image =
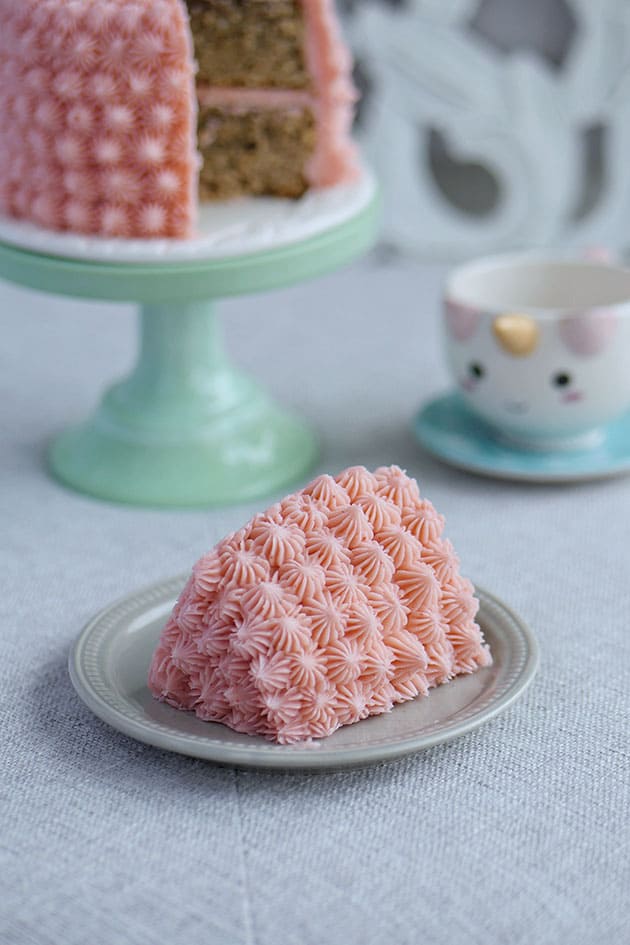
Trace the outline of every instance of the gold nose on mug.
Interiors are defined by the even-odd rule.
[[[528,315],[513,313],[500,315],[494,319],[492,327],[494,335],[501,348],[509,354],[518,357],[525,357],[529,355],[536,349],[539,339],[539,329],[535,320]]]

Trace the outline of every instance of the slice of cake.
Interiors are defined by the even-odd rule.
[[[428,501],[420,497],[416,483],[395,466],[371,473],[361,466],[348,469],[335,478],[321,476],[304,489],[258,515],[199,560],[165,627],[150,667],[149,686],[156,697],[180,709],[194,711],[201,719],[223,723],[240,732],[261,735],[282,744],[330,735],[341,726],[390,710],[395,704],[427,694],[430,688],[492,662],[475,617],[478,606],[471,583],[460,575],[458,560],[449,542],[441,537],[444,521]]]
[[[350,139],[354,97],[350,58],[340,34],[332,0],[18,0],[0,0],[0,213],[56,230],[121,237],[189,237],[194,235],[198,202],[247,195],[272,195],[297,198],[308,189],[330,186],[353,179],[357,172],[356,153]]]

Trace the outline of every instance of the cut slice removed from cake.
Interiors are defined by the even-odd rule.
[[[444,521],[428,500],[421,498],[416,482],[395,466],[370,471],[355,466],[334,477],[324,475],[252,519],[198,561],[164,629],[150,666],[149,685],[153,695],[177,708],[195,712],[201,719],[223,723],[237,731],[287,744],[330,735],[341,726],[391,710],[395,704],[426,695],[432,687],[490,664],[491,656],[475,618],[478,607],[472,584],[460,574],[458,559],[450,543],[442,537]]]

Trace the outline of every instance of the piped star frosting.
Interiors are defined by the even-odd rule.
[[[323,476],[251,521],[198,560],[164,630],[150,666],[149,683],[153,695],[177,708],[195,712],[201,719],[224,723],[239,732],[261,735],[282,745],[330,735],[342,725],[389,711],[395,704],[427,694],[430,688],[491,663],[491,657],[475,618],[478,607],[472,584],[460,575],[458,560],[450,543],[442,538],[444,520],[421,495],[415,482],[396,466],[379,468],[374,474],[362,467],[349,468],[336,477]]]
[[[188,237],[193,233],[198,162],[195,141],[196,112],[191,41],[184,4],[175,0],[0,0],[0,214],[24,218],[50,229],[117,237]]]

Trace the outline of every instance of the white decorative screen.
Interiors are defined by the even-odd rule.
[[[379,175],[385,195],[385,240],[401,248],[426,255],[450,258],[520,246],[547,245],[581,246],[602,243],[618,249],[627,244],[630,225],[630,2],[626,0],[347,0],[343,5],[348,35],[357,55],[357,78],[364,91],[357,132]]]

